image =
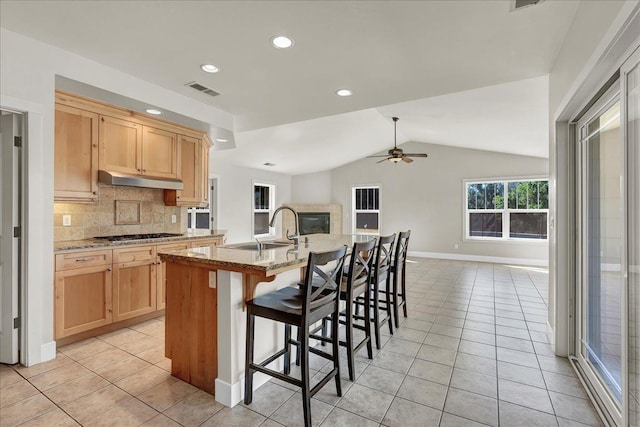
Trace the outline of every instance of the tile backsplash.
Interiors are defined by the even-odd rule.
[[[98,202],[92,204],[54,203],[54,241],[82,240],[98,236],[163,232],[178,233],[186,231],[187,225],[187,216],[185,207],[164,206],[162,189],[154,189],[100,185]],[[138,223],[132,224],[116,224],[116,201],[135,202],[140,202]],[[63,226],[63,215],[71,215],[71,226]],[[176,215],[176,223],[171,223],[172,215]],[[122,205],[127,205],[127,203],[119,203],[122,211]]]

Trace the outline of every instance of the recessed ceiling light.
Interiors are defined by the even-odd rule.
[[[217,66],[210,64],[203,64],[202,66],[201,64],[201,69],[206,72],[211,73],[215,73],[219,72],[219,68]]]
[[[146,109],[146,112],[153,115],[160,115],[163,113],[159,110],[155,109]]]
[[[341,97],[347,97],[352,95],[353,94],[351,90],[347,89],[341,89],[336,91],[336,94]]]
[[[275,48],[284,49],[292,47],[294,44],[294,40],[285,36],[276,36],[271,39],[272,44]]]
[[[221,142],[223,143],[228,142],[228,140],[223,138],[217,138],[215,139],[217,142]]]
[[[263,164],[265,165],[263,166],[266,166],[271,167],[276,165],[273,163],[267,162]]]

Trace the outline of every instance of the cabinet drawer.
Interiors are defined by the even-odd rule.
[[[112,262],[112,250],[101,250],[99,251],[80,252],[76,253],[60,254],[55,256],[55,267],[56,271],[61,271],[89,267],[105,265],[110,265]]]
[[[116,249],[113,250],[113,258],[114,264],[120,264],[147,262],[155,262],[156,254],[156,250],[155,246],[143,246],[145,247],[140,247]]]
[[[157,245],[157,252],[169,251],[176,250],[184,249],[188,249],[190,245],[189,242],[179,242],[181,243],[177,243],[167,244]]]
[[[190,248],[202,247],[209,246],[218,246],[223,244],[223,237],[216,237],[218,238],[206,239],[199,239],[194,241],[190,244]]]

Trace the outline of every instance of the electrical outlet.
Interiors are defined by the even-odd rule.
[[[171,214],[171,223],[174,224],[177,222],[177,217],[174,213],[172,216]]]
[[[65,226],[71,226],[71,215],[67,214],[66,214],[62,216],[62,225]]]

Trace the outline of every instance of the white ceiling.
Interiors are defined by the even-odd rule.
[[[548,74],[580,2],[551,0],[511,13],[509,1],[464,1],[317,1],[313,2],[231,1],[86,1],[0,2],[2,26],[142,78],[171,90],[213,105],[234,114],[236,149],[215,152],[222,158],[234,163],[260,168],[264,162],[277,163],[273,170],[295,174],[333,167],[391,147],[394,139],[390,116],[399,115],[399,142],[411,140],[547,157],[547,90],[544,76]],[[295,39],[295,47],[284,51],[271,48],[270,37],[283,33]],[[195,80],[221,93],[213,99],[183,85]],[[199,69],[201,63],[214,63],[222,70],[213,76]],[[338,98],[333,91],[343,87],[353,89],[354,97]]]

